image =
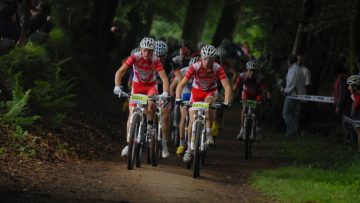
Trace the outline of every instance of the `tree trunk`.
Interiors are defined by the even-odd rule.
[[[184,26],[183,28],[182,39],[189,40],[193,43],[197,43],[200,39],[205,25],[205,21],[207,17],[208,4],[209,0],[190,0],[187,9]]]
[[[107,1],[100,0],[96,0],[94,8],[95,8],[94,12],[92,16],[92,23],[93,23],[92,27],[94,28],[91,33],[97,41],[97,44],[99,48],[103,49],[104,47],[107,43],[109,39],[107,37],[109,36],[110,30],[116,11],[119,1],[120,0],[105,0]]]
[[[225,0],[223,7],[222,12],[219,23],[218,22],[217,28],[215,34],[213,38],[213,45],[217,46],[220,45],[221,41],[224,39],[229,39],[232,41],[234,35],[234,31],[238,20],[239,13],[241,8],[242,0]]]
[[[136,4],[129,13],[127,17],[130,25],[131,25],[129,29],[122,30],[122,35],[119,44],[120,44],[118,56],[125,57],[129,55],[132,49],[138,46],[140,41],[143,37],[148,36],[150,32],[154,14],[154,3],[147,1],[148,2],[136,1],[135,2],[128,0],[124,3],[129,4]]]
[[[308,31],[305,30],[306,27],[309,23],[311,16],[313,12],[313,0],[303,0],[303,6],[302,10],[301,19],[300,23],[299,23],[295,39],[292,51],[293,56],[294,55],[304,55],[306,46]]]
[[[353,60],[354,59],[357,57],[360,57],[360,0],[354,0],[352,8],[353,8],[352,13],[351,25],[350,32],[350,59],[353,59],[351,60],[350,61],[350,66],[351,70],[356,70],[355,72],[357,72],[357,68]]]

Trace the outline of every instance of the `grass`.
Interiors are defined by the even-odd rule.
[[[288,161],[290,165],[269,170],[256,172],[252,175],[250,180],[252,185],[267,195],[275,198],[281,202],[360,202],[360,157],[359,153],[346,147],[336,144],[335,139],[331,139],[331,136],[324,137],[317,134],[308,134],[302,137],[293,138],[284,140],[284,137],[276,136],[270,141],[269,145],[273,147],[273,155]]]

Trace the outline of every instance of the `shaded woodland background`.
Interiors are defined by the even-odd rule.
[[[288,54],[304,54],[305,63],[312,73],[313,94],[331,95],[331,83],[335,78],[333,71],[336,61],[341,54],[346,56],[347,70],[349,74],[357,71],[353,60],[360,54],[360,0],[343,1],[339,0],[278,0],[274,1],[262,0],[171,0],[91,0],[85,1],[61,0],[48,0],[51,7],[52,30],[47,34],[47,40],[39,42],[34,41],[15,46],[11,51],[0,56],[0,135],[10,135],[12,140],[22,140],[28,136],[28,132],[45,130],[58,131],[73,117],[80,119],[95,117],[101,118],[105,122],[113,117],[114,111],[126,118],[126,112],[122,112],[119,100],[112,94],[114,74],[121,63],[138,44],[143,36],[152,36],[157,39],[164,39],[179,45],[184,40],[191,40],[194,50],[198,42],[210,43],[218,47],[223,39],[228,39],[236,44],[249,46],[253,56],[266,58],[268,62],[266,69],[271,78],[282,77],[286,74],[286,58]],[[23,150],[29,149],[27,144],[16,148]]]

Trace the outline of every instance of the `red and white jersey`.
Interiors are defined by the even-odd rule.
[[[164,70],[159,58],[154,55],[153,56],[151,60],[152,61],[148,61],[142,57],[141,52],[139,52],[132,54],[125,62],[125,64],[129,67],[133,66],[133,76],[132,81],[135,82],[141,83],[146,86],[152,85],[156,83],[156,74],[154,73]]]
[[[212,68],[205,68],[203,67],[201,62],[197,62],[190,66],[185,75],[185,76],[189,81],[193,76],[194,78],[192,88],[200,89],[201,90],[208,91],[213,90],[217,88],[217,84],[216,81],[217,79],[222,80],[227,79],[226,74],[222,66],[215,62],[213,63]]]

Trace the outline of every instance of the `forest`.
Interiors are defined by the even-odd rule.
[[[288,56],[293,55],[302,55],[305,66],[311,71],[311,87],[307,95],[333,96],[336,68],[341,63],[348,76],[358,74],[360,67],[360,0],[274,0],[95,0],[80,1],[64,0],[0,0],[0,161],[0,193],[4,202],[111,202],[149,202],[183,201],[216,202],[220,201],[239,202],[358,202],[360,186],[360,157],[355,145],[359,142],[343,143],[344,129],[333,104],[310,102],[311,109],[306,116],[307,124],[300,136],[292,138],[284,137],[285,124],[282,118],[284,96],[279,90],[278,81],[285,78],[288,70]],[[226,128],[221,131],[215,147],[210,150],[204,170],[205,177],[194,184],[193,189],[204,186],[204,191],[213,192],[214,197],[187,191],[168,185],[158,188],[171,194],[174,198],[142,188],[139,183],[160,184],[152,176],[160,177],[158,181],[181,180],[187,171],[171,147],[169,161],[162,159],[156,169],[146,165],[136,174],[126,170],[126,162],[119,154],[125,143],[126,122],[128,115],[127,101],[113,94],[115,73],[145,36],[167,42],[169,56],[175,57],[184,46],[192,53],[200,52],[201,45],[210,44],[217,48],[224,48],[237,74],[244,70],[247,61],[254,59],[258,60],[272,96],[264,106],[264,141],[254,144],[254,160],[244,161],[242,143],[235,139],[239,130],[240,114],[239,92],[234,92],[233,111],[227,108],[224,113]],[[140,191],[144,191],[144,197],[140,198],[136,192],[125,187],[130,184]],[[178,182],[185,187],[191,179]],[[111,190],[120,187],[117,193]],[[179,196],[173,195],[180,189]],[[74,179],[81,177],[78,183]]]

